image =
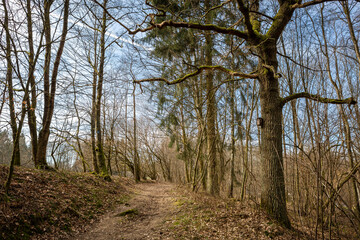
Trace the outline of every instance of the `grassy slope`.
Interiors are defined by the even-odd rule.
[[[21,168],[16,168],[8,199],[5,200],[3,187],[7,174],[8,168],[0,165],[0,239],[27,239],[34,238],[38,239],[65,238],[72,232],[81,230],[83,226],[94,221],[98,216],[111,209],[117,204],[125,203],[129,197],[128,193],[124,187],[126,180],[115,178],[110,183],[89,173],[87,174],[42,171],[33,169]]]

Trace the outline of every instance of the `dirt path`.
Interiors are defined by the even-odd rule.
[[[174,210],[171,193],[172,193],[175,186],[167,183],[144,183],[135,185],[134,195],[128,203],[122,204],[115,210],[103,216],[100,221],[90,226],[87,232],[75,237],[76,240],[86,240],[91,239],[96,240],[129,239],[168,239],[163,234],[168,230],[163,228],[163,224],[172,214]],[[122,213],[129,210],[132,213],[122,216]]]

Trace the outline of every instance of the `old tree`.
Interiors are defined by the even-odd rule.
[[[122,26],[128,29],[129,33],[134,34],[150,31],[156,29],[160,30],[166,28],[188,28],[213,34],[230,35],[237,38],[239,42],[245,41],[253,56],[257,57],[255,69],[250,73],[241,72],[236,69],[229,69],[222,66],[208,64],[195,67],[196,71],[174,80],[170,80],[162,78],[155,78],[139,80],[138,83],[152,81],[163,81],[170,85],[182,82],[204,71],[210,72],[221,71],[241,79],[255,79],[259,83],[261,114],[263,121],[261,128],[261,139],[260,143],[262,172],[261,205],[272,217],[287,227],[291,226],[286,207],[285,188],[283,164],[282,129],[283,106],[287,103],[298,98],[306,98],[323,103],[340,104],[357,104],[354,98],[341,99],[333,99],[324,97],[315,93],[305,92],[294,93],[288,96],[281,96],[279,80],[283,77],[278,71],[278,48],[277,44],[284,30],[291,20],[296,10],[319,4],[325,4],[334,0],[315,0],[311,1],[291,0],[279,0],[273,5],[273,9],[269,10],[269,1],[251,0],[230,0],[222,2],[212,0],[196,1],[205,11],[195,13],[201,15],[196,18],[193,14],[191,19],[175,13],[173,1],[156,1],[145,1],[155,12],[148,14],[143,24],[148,26],[142,26],[134,30],[129,29],[122,23],[118,21]],[[209,21],[209,15],[215,13],[222,18],[226,18],[225,8],[231,8],[234,18],[225,19],[220,25]],[[186,8],[186,0],[184,5]]]

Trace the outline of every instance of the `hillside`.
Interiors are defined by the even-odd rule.
[[[52,171],[50,172],[24,168],[16,168],[7,201],[4,201],[4,192],[2,187],[0,192],[1,200],[0,207],[1,211],[0,220],[0,231],[2,239],[57,239],[66,238],[72,232],[80,231],[83,226],[92,222],[102,214],[110,210],[116,205],[124,203],[129,196],[124,184],[129,184],[125,182],[127,181],[116,178],[110,183],[103,180],[89,173],[83,174],[59,172]],[[3,186],[7,174],[8,168],[4,166],[0,166],[0,178],[1,186]]]
[[[3,190],[1,190],[2,202],[1,200],[0,230],[2,239],[148,239],[312,239],[309,235],[299,231],[285,229],[279,226],[268,218],[260,210],[233,200],[220,200],[203,194],[195,193],[168,183],[147,183],[135,184],[130,180],[123,178],[113,177],[113,181],[109,183],[89,173],[81,173],[49,172],[23,168],[16,168],[9,198],[5,202]],[[7,172],[7,167],[1,165],[0,170],[1,183],[3,183]]]

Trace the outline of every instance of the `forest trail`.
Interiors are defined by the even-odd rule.
[[[96,223],[90,226],[86,232],[81,234],[72,239],[80,240],[91,239],[95,240],[136,239],[167,239],[162,237],[164,230],[162,227],[163,223],[171,216],[174,210],[173,199],[171,195],[175,189],[175,185],[167,183],[141,183],[134,186],[132,198],[125,204],[121,204],[114,210],[106,214]]]

